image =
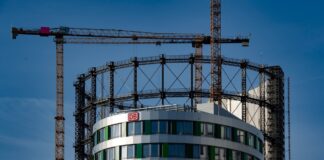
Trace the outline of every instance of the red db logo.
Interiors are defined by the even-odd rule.
[[[138,121],[139,119],[139,113],[137,112],[131,112],[133,113],[128,113],[128,121]]]

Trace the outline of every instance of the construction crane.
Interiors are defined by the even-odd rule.
[[[249,38],[243,37],[216,39],[211,40],[211,36],[206,36],[202,34],[191,34],[169,33],[161,33],[145,32],[110,29],[100,29],[78,28],[61,27],[57,28],[42,27],[38,29],[34,29],[12,28],[12,35],[13,39],[16,39],[18,35],[34,35],[48,37],[48,36],[53,37],[56,45],[56,105],[55,128],[55,160],[64,160],[64,100],[63,98],[64,94],[63,73],[64,69],[63,56],[63,43],[76,44],[157,44],[155,45],[168,44],[191,43],[196,49],[196,57],[202,57],[202,45],[205,44],[224,43],[240,43],[244,46],[248,46],[249,42]],[[198,63],[196,67],[196,91],[201,90],[202,80],[202,66]],[[201,101],[198,97],[197,102]]]
[[[27,29],[12,27],[12,38],[16,39],[18,35],[35,35],[42,36],[46,37],[51,36],[56,38],[64,36],[63,43],[78,44],[156,44],[158,45],[163,43],[168,44],[191,43],[195,43],[210,44],[210,38],[212,37],[202,34],[196,34],[188,33],[190,34],[174,33],[159,33],[151,32],[131,31],[127,30],[107,29],[97,29],[79,28],[59,27],[57,28],[41,27],[38,29]],[[218,40],[214,40],[214,42],[225,43],[240,43],[244,46],[248,46],[249,42],[249,37],[236,36],[236,37],[227,38],[223,38]]]

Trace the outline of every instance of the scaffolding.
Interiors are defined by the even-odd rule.
[[[284,97],[284,74],[280,67],[279,66],[269,67],[269,71],[274,74],[269,81],[268,90],[267,95],[268,93],[268,98],[270,103],[273,107],[272,108],[267,111],[269,111],[268,115],[268,123],[266,132],[269,139],[269,142],[267,146],[268,151],[267,152],[266,158],[270,160],[274,160],[283,159],[285,158],[285,120]]]

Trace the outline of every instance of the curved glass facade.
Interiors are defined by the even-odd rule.
[[[220,124],[208,123],[193,121],[169,120],[143,120],[145,121],[126,122],[126,133],[121,133],[123,132],[121,123],[112,125],[102,128],[98,130],[94,133],[94,143],[95,145],[108,140],[120,137],[125,137],[139,135],[169,134],[172,135],[184,135],[199,136],[212,137],[217,139],[221,139],[239,143],[244,144],[257,150],[262,153],[263,151],[263,144],[262,140],[255,135],[246,131],[233,127],[221,125]]]
[[[261,131],[239,120],[232,117],[228,117],[206,113],[197,112],[171,111],[158,111],[127,112],[114,115],[97,122],[93,128],[93,139],[94,147],[92,151],[95,160],[111,160],[134,159],[193,159],[216,160],[263,160],[263,137]]]
[[[162,158],[167,158],[188,159],[192,159],[215,160],[259,160],[259,159],[251,155],[242,152],[229,149],[212,146],[191,144],[162,143],[152,143],[150,144],[134,144],[115,147],[109,148],[101,151],[95,154],[95,160],[110,160],[133,159],[142,159],[149,158],[147,159]]]

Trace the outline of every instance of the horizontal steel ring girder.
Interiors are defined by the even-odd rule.
[[[88,73],[81,74],[78,80],[83,82],[91,80],[92,76],[116,71],[122,69],[131,68],[135,67],[134,62],[136,62],[136,67],[147,65],[159,65],[163,62],[165,64],[184,64],[193,63],[210,64],[211,62],[210,56],[202,56],[198,58],[193,55],[161,55],[159,56],[146,57],[142,57],[133,58],[126,60],[122,61],[110,62],[105,65],[95,68],[95,72],[93,72],[93,68]],[[114,95],[114,98],[109,97],[101,99],[98,99],[92,104],[101,105],[112,103],[116,104],[128,101],[134,100],[135,97],[139,99],[146,99],[161,98],[162,93],[165,98],[172,97],[188,97],[193,98],[197,97],[206,98],[210,97],[209,87],[208,89],[203,89],[200,91],[191,91],[187,88],[176,89],[174,88],[165,90],[164,92],[159,88],[155,90],[146,90],[135,93],[129,93],[122,95]],[[269,71],[269,67],[262,65],[250,62],[246,60],[227,58],[222,56],[222,66],[230,66],[240,68],[243,62],[247,70],[258,72],[263,72],[267,77],[277,78],[277,76]],[[240,101],[243,99],[245,99],[247,103],[250,103],[258,105],[262,103],[269,109],[271,109],[274,107],[266,100],[262,100],[258,97],[250,96],[248,93],[245,97],[238,93],[229,92],[222,90],[222,97],[225,99],[230,99]],[[91,94],[85,93],[85,97],[91,98]]]
[[[162,93],[158,90],[150,90],[150,92],[146,92],[138,93],[137,95],[139,99],[145,99],[160,98],[161,94]],[[182,91],[184,92],[178,91],[166,91],[168,92],[163,92],[165,93],[165,97],[189,97],[190,93],[190,91]],[[132,100],[134,99],[135,95],[131,93],[129,94],[125,94],[120,96],[114,97],[114,103],[119,103]],[[241,100],[243,96],[237,94],[233,94],[224,92],[223,91],[222,96],[225,100],[226,99],[241,101]],[[206,91],[200,92],[193,93],[194,97],[210,98],[210,92],[205,90]],[[256,98],[252,97],[246,96],[246,102],[259,105],[262,101]],[[103,99],[99,99],[93,104],[99,105],[108,104],[112,101],[111,100],[110,98],[107,98]],[[269,103],[265,101],[265,106],[270,109],[272,105]]]
[[[210,56],[202,56],[198,58],[194,57],[194,55],[165,55],[161,56],[143,57],[138,57],[136,60],[138,66],[148,65],[161,64],[161,60],[163,57],[164,61],[166,64],[171,63],[189,63],[193,58],[193,63],[210,64],[211,60]],[[244,62],[246,62],[246,68],[249,70],[253,70],[258,72],[262,70],[265,74],[266,75],[271,77],[275,77],[277,76],[273,74],[268,71],[268,67],[264,65],[254,63],[250,62],[247,60],[243,59]],[[113,65],[115,70],[134,67],[134,59],[128,59],[130,60],[118,61],[114,62]],[[242,60],[240,59],[236,59],[224,57],[222,57],[222,65],[228,66],[239,67],[241,66]],[[106,72],[110,72],[110,68],[111,62],[110,62],[105,65],[98,67],[96,67],[96,74],[98,75]],[[83,80],[87,80],[91,78],[92,73],[90,71],[88,72],[83,74]],[[216,63],[217,59],[215,59]]]

